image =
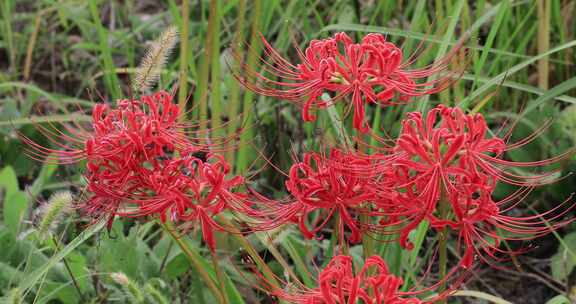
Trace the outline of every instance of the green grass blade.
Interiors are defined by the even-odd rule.
[[[306,257],[306,253],[304,251],[298,250],[297,246],[296,241],[293,235],[288,235],[283,242],[280,243],[283,248],[287,251],[290,257],[293,261],[297,272],[302,279],[304,284],[308,287],[313,288],[315,284],[313,279],[310,273],[307,269],[306,263],[304,257]]]
[[[466,110],[472,101],[480,96],[496,85],[503,81],[506,77],[511,75],[527,67],[540,59],[560,51],[576,46],[576,39],[567,43],[561,45],[550,50],[546,52],[533,57],[518,64],[494,77],[482,86],[468,95],[468,96],[457,105]]]
[[[503,299],[483,292],[470,290],[460,290],[455,292],[450,296],[461,297],[471,297],[497,304],[514,304],[511,302],[507,301]]]
[[[436,57],[435,61],[439,60],[446,55],[450,43],[453,39],[455,29],[458,24],[459,18],[463,8],[465,1],[461,0],[456,4],[451,13],[450,21],[446,30],[446,32],[440,44]],[[418,110],[423,111],[428,107],[429,95],[422,96],[418,105]],[[427,82],[432,82],[438,75],[430,75],[426,81]]]
[[[503,1],[501,6],[499,6],[498,13],[492,25],[485,44],[484,44],[482,52],[480,58],[474,65],[474,70],[476,77],[479,77],[481,73],[489,54],[489,50],[492,46],[495,40],[497,34],[499,30],[508,11],[509,5],[509,1]],[[473,83],[476,84],[476,82]]]
[[[547,92],[536,99],[528,103],[528,105],[522,113],[520,117],[521,117],[534,110],[538,107],[545,102],[550,100],[572,89],[576,88],[576,77],[567,80],[547,91]]]
[[[117,76],[115,72],[115,67],[113,62],[111,49],[108,32],[103,26],[98,9],[97,0],[90,0],[89,7],[93,22],[98,34],[100,55],[103,61],[105,85],[114,100],[119,99],[121,96],[120,84]]]
[[[535,94],[540,96],[545,94],[549,91],[542,90],[536,87],[529,85],[511,81],[506,80],[498,84],[502,86],[502,87],[506,87],[525,92]],[[463,74],[461,79],[469,81],[474,81],[482,83],[486,83],[490,81],[490,78],[481,76],[477,76],[469,74]],[[576,98],[571,96],[565,95],[560,95],[552,97],[553,99],[573,104],[576,104]]]
[[[56,96],[32,84],[16,81],[11,82],[4,82],[0,83],[0,90],[7,89],[21,89],[35,93],[44,97],[53,104],[57,105],[61,108],[64,108],[65,104],[76,104],[84,106],[93,106],[94,104],[93,102],[85,100],[74,98],[62,96]]]
[[[96,223],[92,225],[85,230],[67,245],[60,251],[50,258],[47,263],[25,276],[18,287],[20,291],[24,291],[28,290],[34,286],[48,271],[64,258],[76,248],[87,240],[93,235],[99,231],[104,227],[107,222],[107,218],[100,220]]]
[[[82,122],[88,122],[92,121],[92,117],[88,115],[76,114],[69,114],[65,115],[61,115],[39,116],[34,116],[30,118],[26,118],[16,119],[5,121],[0,121],[0,127],[9,126],[17,126],[30,124],[43,123],[57,123],[73,121]]]

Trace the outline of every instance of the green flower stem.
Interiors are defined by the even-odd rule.
[[[368,235],[368,233],[362,233],[362,245],[364,258],[365,260],[373,255],[374,255],[374,242],[373,238]],[[370,153],[370,148],[365,144],[369,142],[370,138],[369,136],[363,134],[357,133],[357,138],[362,139],[356,143],[360,152],[368,154]],[[360,215],[360,221],[362,226],[368,227],[372,224],[371,219],[369,215],[365,213]],[[365,202],[363,208],[369,209],[371,206],[370,202]],[[372,274],[372,270],[368,270],[368,274]]]
[[[214,267],[218,283],[219,283],[219,287],[222,292],[222,299],[224,304],[228,304],[229,302],[227,295],[225,291],[225,285],[222,270],[219,263],[218,258],[215,251],[211,251],[212,262]]]
[[[224,304],[224,298],[221,291],[212,279],[200,261],[200,255],[191,248],[188,245],[182,238],[171,224],[167,222],[168,223],[159,223],[162,227],[173,239],[179,246],[188,258],[192,265],[200,276],[202,277],[202,279],[210,289],[219,302]]]
[[[438,238],[439,236],[439,276],[442,281],[447,273],[447,250],[448,228],[444,227],[440,232]],[[439,204],[440,219],[447,219],[449,211],[449,203],[443,190],[441,200]],[[445,279],[441,285],[440,284],[439,291],[440,293],[446,290],[446,282]],[[440,303],[447,303],[446,300],[442,300]]]
[[[343,233],[343,229],[341,229],[342,225],[342,219],[340,215],[339,217],[339,212],[335,212],[334,216],[336,220],[334,222],[334,227],[333,229],[336,236],[336,241],[340,246],[340,250],[339,254],[348,255],[349,255],[349,249],[345,240],[345,236]]]
[[[362,236],[363,253],[365,260],[373,255],[374,255],[374,240],[366,233],[365,232]],[[370,218],[367,214],[363,214],[359,217],[362,225],[367,225],[371,224],[370,222]],[[368,209],[368,204],[366,204]]]
[[[242,234],[228,219],[223,216],[218,217],[218,221],[227,227],[231,228],[231,235],[240,243],[242,247],[250,256],[262,272],[264,276],[275,289],[280,289],[279,284],[274,274],[263,259],[262,259],[254,248],[246,239]]]

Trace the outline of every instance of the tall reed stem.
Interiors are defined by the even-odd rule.
[[[247,128],[242,133],[240,137],[240,148],[238,154],[237,167],[238,173],[241,173],[249,167],[250,159],[250,151],[253,149],[249,143],[254,137],[252,125],[253,117],[252,113],[253,109],[253,102],[254,94],[250,91],[246,91],[244,95],[242,111],[243,114],[244,124]],[[256,66],[258,61],[261,46],[259,39],[258,32],[259,32],[262,7],[262,0],[253,0],[252,17],[252,23],[250,43],[250,51],[248,54],[246,65],[253,70]],[[248,76],[247,82],[250,83],[252,81],[254,76]]]
[[[211,118],[211,128],[216,136],[220,136],[224,133],[221,127],[221,108],[222,96],[220,88],[221,84],[220,67],[220,25],[221,13],[219,7],[220,4],[218,0],[212,0],[210,3],[210,16],[212,23],[211,25],[213,34],[211,38],[212,46],[211,53],[211,61],[210,65],[211,69],[211,89],[210,96]]]
[[[232,78],[230,85],[228,112],[229,123],[228,128],[228,134],[229,136],[235,133],[237,128],[238,122],[237,116],[240,104],[240,84]],[[232,51],[238,58],[243,59],[244,54],[242,45],[243,41],[244,17],[246,10],[246,0],[239,0],[239,4],[236,31],[233,42]],[[227,144],[226,151],[226,159],[230,164],[234,164],[235,150],[232,146],[234,144],[231,142]],[[236,64],[241,65],[241,63],[235,61],[231,64]],[[233,68],[239,68],[238,66]]]
[[[208,123],[208,94],[210,66],[212,62],[212,58],[214,55],[214,46],[213,42],[217,34],[218,36],[220,32],[216,32],[215,25],[217,21],[217,0],[211,0],[209,16],[207,28],[208,30],[206,37],[203,57],[200,68],[198,84],[198,93],[197,98],[199,106],[199,126],[200,130],[205,130]]]
[[[187,97],[187,86],[188,62],[189,26],[189,6],[188,1],[182,1],[182,27],[180,30],[181,39],[180,40],[180,59],[179,82],[178,103],[181,113],[183,113],[180,119],[185,120],[186,107]]]
[[[539,54],[547,52],[549,50],[550,42],[550,26],[551,4],[552,1],[548,0],[537,0],[538,26],[538,36],[537,45]],[[545,57],[538,61],[538,85],[540,89],[547,90],[549,86],[549,58]]]

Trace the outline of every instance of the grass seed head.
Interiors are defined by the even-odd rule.
[[[41,215],[41,219],[38,226],[38,231],[41,237],[45,238],[50,232],[58,223],[62,216],[67,213],[71,210],[71,206],[73,202],[73,197],[70,191],[61,191],[53,194],[48,201],[42,208],[40,213]]]
[[[159,38],[154,41],[149,48],[136,71],[135,76],[133,80],[132,87],[136,94],[149,91],[154,86],[158,80],[161,72],[166,62],[178,40],[178,31],[175,26],[171,26],[162,33]]]

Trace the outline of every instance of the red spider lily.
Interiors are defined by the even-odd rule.
[[[186,146],[190,144],[186,138],[185,125],[176,123],[179,113],[178,107],[172,103],[172,96],[166,92],[162,91],[152,95],[143,97],[139,100],[118,100],[117,108],[111,109],[107,104],[96,104],[92,110],[92,128],[88,130],[76,123],[69,125],[64,125],[64,131],[60,130],[54,126],[47,127],[40,125],[36,125],[37,129],[46,136],[48,140],[60,148],[59,150],[44,147],[22,135],[23,140],[32,148],[25,152],[37,160],[63,164],[74,163],[83,159],[91,160],[100,158],[118,160],[123,156],[127,162],[131,160],[128,156],[135,153],[142,153],[150,157],[160,156],[164,154],[163,148],[173,152],[175,145]]]
[[[359,242],[361,238],[361,224],[358,218],[359,214],[370,214],[370,210],[366,205],[377,199],[377,188],[369,178],[355,172],[372,170],[371,162],[357,157],[352,153],[332,148],[328,157],[318,153],[306,153],[303,161],[295,164],[290,169],[289,178],[286,182],[286,188],[295,199],[295,205],[292,206],[296,219],[299,223],[300,228],[305,237],[311,238],[327,224],[332,217],[340,217],[340,234],[342,244],[345,226],[351,231],[350,242]],[[308,228],[307,222],[309,214],[318,210],[322,212],[311,228]]]
[[[276,228],[290,221],[298,223],[301,232],[307,238],[315,238],[331,220],[336,221],[336,229],[340,245],[344,246],[345,242],[356,243],[360,241],[363,234],[370,233],[374,235],[391,235],[399,232],[389,228],[402,222],[401,217],[406,215],[403,209],[393,209],[403,197],[394,192],[383,189],[380,181],[374,178],[382,166],[379,162],[379,158],[367,158],[353,151],[347,151],[331,147],[328,153],[306,152],[302,161],[296,161],[289,170],[285,186],[290,195],[286,200],[268,200],[257,193],[253,193],[257,199],[249,208],[238,211],[257,221],[251,225],[252,230],[265,231]],[[359,216],[365,216],[370,220],[362,222]],[[345,230],[351,231],[349,237],[345,237]]]
[[[385,157],[388,165],[383,172],[382,181],[386,187],[397,189],[399,194],[405,199],[399,200],[396,208],[404,210],[404,214],[411,214],[401,232],[400,240],[402,245],[409,248],[408,235],[425,218],[437,229],[449,226],[458,231],[464,254],[461,266],[470,267],[474,254],[482,256],[482,252],[492,256],[496,252],[503,252],[498,247],[503,239],[530,239],[544,234],[569,222],[565,221],[554,224],[550,227],[546,226],[547,221],[558,219],[567,213],[574,205],[563,204],[541,215],[518,217],[507,216],[506,212],[518,204],[533,187],[551,182],[554,172],[532,175],[520,175],[512,171],[519,167],[537,167],[553,163],[570,154],[572,150],[550,159],[533,162],[514,162],[503,159],[504,152],[521,147],[532,140],[537,136],[531,136],[517,143],[507,144],[504,139],[496,137],[488,138],[488,128],[482,114],[467,115],[457,108],[451,108],[440,105],[423,116],[419,112],[410,113],[402,123],[402,130],[392,154]],[[499,202],[494,202],[491,197],[498,181],[521,187],[518,191]],[[440,216],[438,207],[441,202],[450,206],[450,214]],[[520,236],[503,238],[496,233],[497,228]]]
[[[313,108],[324,108],[348,96],[351,98],[349,109],[354,107],[353,127],[364,132],[369,129],[365,116],[365,103],[388,105],[407,103],[410,97],[433,94],[445,89],[455,79],[449,74],[430,81],[425,80],[430,76],[437,75],[446,69],[459,48],[454,50],[446,57],[422,69],[412,69],[413,58],[403,62],[403,53],[401,49],[386,40],[383,35],[372,33],[365,36],[360,43],[355,43],[346,33],[338,33],[330,38],[311,41],[305,51],[297,50],[301,63],[293,64],[283,57],[262,37],[265,55],[261,60],[261,72],[256,71],[245,65],[241,65],[242,69],[236,77],[243,85],[257,93],[302,104],[302,116],[305,121],[314,121],[316,117],[309,112]],[[274,78],[269,78],[265,72],[269,73]],[[253,83],[246,79],[257,79]]]
[[[459,235],[457,250],[461,252],[462,257],[459,265],[464,268],[468,268],[472,266],[474,258],[478,257],[485,262],[491,264],[491,260],[499,260],[497,254],[508,254],[513,255],[525,252],[527,248],[516,250],[507,250],[499,248],[502,242],[520,240],[531,240],[547,234],[571,222],[575,219],[560,220],[574,208],[570,198],[552,209],[540,214],[525,216],[510,216],[506,214],[523,200],[532,191],[530,187],[523,188],[506,198],[499,201],[492,201],[493,188],[488,187],[484,183],[459,186],[460,191],[453,193],[449,200],[453,215],[453,219],[437,221],[433,226],[437,228],[448,226]]]
[[[169,219],[175,222],[200,222],[203,238],[210,248],[214,250],[213,230],[225,229],[214,221],[213,217],[228,209],[235,211],[250,210],[255,203],[244,194],[234,193],[234,189],[245,184],[242,177],[229,177],[229,166],[222,156],[212,152],[217,144],[211,144],[205,139],[190,137],[189,125],[178,123],[179,107],[172,103],[172,96],[164,91],[148,96],[142,96],[140,100],[121,100],[114,109],[102,104],[95,105],[93,109],[92,131],[65,125],[66,133],[55,128],[38,126],[39,130],[63,150],[55,150],[44,147],[23,136],[24,141],[32,148],[28,153],[35,158],[43,158],[48,162],[72,163],[83,159],[87,160],[85,176],[89,195],[80,208],[91,217],[109,216],[109,228],[115,215],[132,217],[157,216],[163,221]]]
[[[340,304],[353,303],[376,304],[419,304],[424,302],[414,297],[414,292],[402,292],[398,290],[403,285],[403,280],[390,273],[386,264],[379,256],[373,256],[366,259],[365,263],[361,270],[355,275],[353,271],[352,257],[343,255],[339,255],[334,257],[322,271],[319,275],[318,284],[318,288],[306,290],[296,293],[281,291],[275,293],[278,297],[291,303],[312,304]]]
[[[25,151],[33,158],[40,161],[62,164],[75,163],[84,159],[88,160],[102,158],[111,158],[117,161],[121,156],[130,161],[129,155],[136,153],[144,154],[147,159],[158,157],[163,157],[167,154],[171,154],[176,150],[184,150],[221,152],[223,145],[228,143],[232,138],[217,138],[209,136],[210,130],[202,131],[195,130],[198,126],[194,124],[177,122],[181,114],[178,106],[172,103],[173,97],[165,91],[161,91],[152,95],[142,96],[141,100],[135,99],[128,99],[118,100],[116,108],[111,108],[106,104],[95,104],[92,110],[92,121],[90,129],[74,121],[70,124],[64,124],[62,129],[52,125],[45,126],[37,123],[35,127],[52,143],[60,149],[52,149],[41,145],[21,134],[21,138],[31,148]]]
[[[85,202],[85,208],[90,209],[92,214],[97,214],[99,210],[107,210],[117,215],[130,217],[159,216],[163,222],[169,218],[172,222],[183,223],[182,227],[187,227],[191,223],[200,223],[203,239],[211,250],[215,250],[215,243],[213,235],[214,230],[224,231],[229,229],[218,224],[213,218],[228,209],[236,211],[247,207],[235,207],[247,203],[243,194],[233,192],[235,188],[242,186],[244,182],[243,178],[239,176],[228,178],[229,166],[221,156],[209,154],[205,160],[189,154],[176,159],[167,159],[151,160],[149,167],[143,166],[137,167],[130,174],[133,178],[126,180],[126,183],[117,187],[102,186],[101,181],[106,179],[101,179],[97,175],[89,177],[88,190],[92,192],[93,196]],[[110,189],[115,189],[114,195],[110,196]]]

